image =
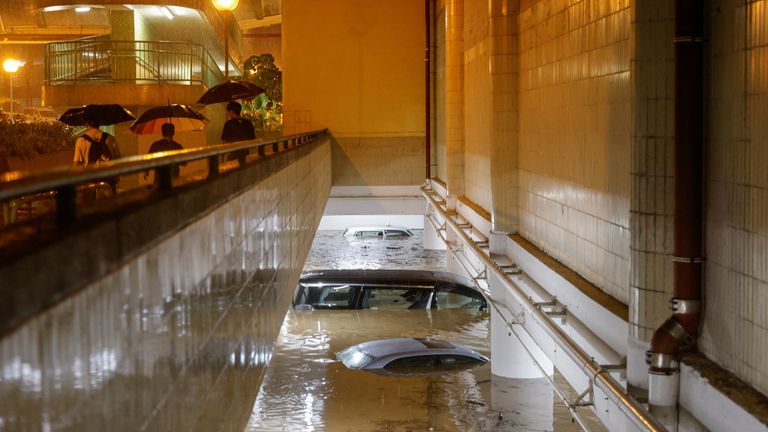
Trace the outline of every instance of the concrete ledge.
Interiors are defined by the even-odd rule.
[[[768,431],[768,398],[745,383],[729,372],[724,370],[699,353],[690,353],[683,356],[680,371],[680,402],[695,418],[712,431]]]
[[[142,253],[146,249],[194,221],[199,219],[256,184],[307,155],[327,140],[320,140],[291,150],[258,160],[246,167],[221,174],[218,178],[177,188],[169,195],[155,195],[141,202],[118,204],[106,212],[98,213],[81,220],[71,229],[65,232],[56,231],[48,234],[44,240],[25,245],[14,254],[4,253],[5,258],[0,265],[0,335],[7,333],[30,317],[57,303]]]

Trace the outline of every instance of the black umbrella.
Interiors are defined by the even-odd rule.
[[[98,121],[100,125],[110,125],[127,121],[134,120],[135,116],[129,111],[117,104],[104,104],[102,105],[94,104],[84,106],[70,109],[60,116],[59,120],[64,123],[71,126],[84,126],[86,117],[92,118]]]
[[[130,126],[130,130],[140,135],[156,133],[161,133],[162,125],[166,123],[174,124],[176,132],[202,130],[208,121],[203,115],[189,106],[178,104],[167,105],[151,108],[145,112]]]
[[[209,105],[215,103],[230,102],[239,99],[251,99],[266,91],[260,87],[247,81],[228,81],[221,84],[214,86],[204,93],[198,101],[199,104]]]

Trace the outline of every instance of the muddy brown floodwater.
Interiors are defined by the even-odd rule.
[[[490,357],[489,314],[458,310],[436,311],[422,310],[333,311],[289,312],[257,398],[246,431],[490,431],[578,431],[569,414],[544,380],[517,380],[491,379],[490,363],[462,371],[442,374],[407,376],[391,376],[349,369],[335,359],[335,353],[349,346],[368,340],[396,337],[433,337],[460,342]],[[556,373],[556,379],[565,385],[561,377]]]
[[[397,337],[433,337],[462,343],[490,357],[489,313],[461,310],[380,310],[291,312],[287,314],[245,431],[413,432],[420,431],[580,431],[545,379],[517,380],[492,377],[490,363],[455,372],[405,376],[394,376],[349,369],[335,359],[335,353],[352,345],[370,340]],[[305,269],[342,268],[413,268],[445,270],[445,251],[422,251],[420,230],[414,238],[403,240],[366,240],[344,239],[339,232],[321,232],[317,235]],[[605,430],[590,411],[582,409],[593,431]],[[554,377],[559,386],[573,398],[575,394],[557,371]]]

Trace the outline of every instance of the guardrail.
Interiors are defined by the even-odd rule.
[[[621,384],[610,375],[610,369],[600,365],[572,339],[539,307],[533,301],[503,270],[493,259],[480,248],[477,244],[458,224],[452,217],[434,198],[427,188],[422,187],[422,193],[427,201],[428,205],[438,212],[445,223],[461,240],[466,247],[481,261],[487,273],[493,273],[522,306],[558,346],[579,368],[589,379],[590,384],[600,388],[606,395],[632,423],[638,430],[649,432],[666,432],[667,430],[646,408],[633,397],[627,393]]]
[[[94,81],[145,81],[149,83],[204,84],[209,88],[224,81],[224,75],[208,51],[201,45],[189,42],[163,41],[120,41],[91,38],[86,38],[73,41],[49,43],[45,48],[45,81],[47,85]]]
[[[248,156],[255,153],[259,158],[267,156],[267,149],[271,149],[272,154],[310,143],[327,136],[328,130],[324,129],[282,137],[266,141],[225,144],[201,148],[127,157],[85,167],[65,167],[32,174],[13,172],[7,173],[0,177],[0,202],[37,194],[55,192],[55,208],[56,220],[59,227],[71,226],[77,219],[77,189],[83,185],[106,183],[112,178],[155,170],[157,178],[157,187],[159,191],[167,191],[173,188],[172,180],[174,166],[205,159],[208,163],[207,179],[213,179],[221,173],[220,158],[231,155],[237,159],[240,167],[248,164]]]

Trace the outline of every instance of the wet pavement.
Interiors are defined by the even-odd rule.
[[[437,431],[580,431],[545,379],[515,380],[492,376],[490,363],[455,372],[405,376],[395,376],[348,369],[334,358],[336,352],[363,341],[395,337],[433,337],[462,343],[490,357],[489,313],[463,310],[368,310],[354,311],[323,310],[310,312],[288,312],[253,408],[245,431],[359,431],[382,432]],[[407,240],[347,239],[338,231],[324,231],[316,236],[305,270],[336,268],[404,268],[445,270],[445,251],[422,251],[420,230]],[[604,430],[591,412],[583,410],[594,431]],[[554,377],[560,388],[575,396],[557,371]]]

